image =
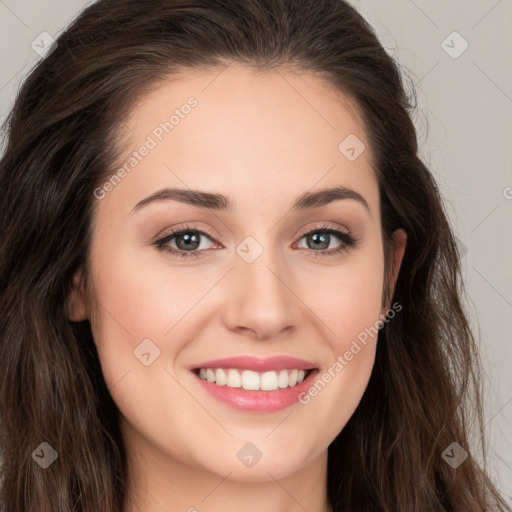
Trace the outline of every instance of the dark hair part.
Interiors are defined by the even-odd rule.
[[[5,126],[8,137],[0,167],[0,375],[0,419],[2,470],[0,505],[5,512],[73,512],[122,511],[126,493],[126,456],[117,425],[119,412],[106,387],[88,322],[70,323],[66,310],[71,278],[79,268],[86,268],[94,209],[93,191],[115,170],[123,115],[156,84],[181,71],[216,69],[237,62],[263,71],[288,66],[320,76],[355,103],[364,121],[380,191],[383,238],[387,267],[383,299],[390,299],[389,275],[392,233],[402,227],[408,235],[406,252],[392,298],[404,309],[380,331],[374,370],[361,403],[328,450],[328,496],[334,511],[399,512],[509,510],[474,455],[481,444],[485,461],[481,374],[477,348],[461,303],[463,290],[455,241],[434,179],[419,157],[409,100],[397,65],[383,49],[370,25],[349,4],[341,0],[101,0],[84,11],[58,39],[58,48],[32,70],[22,87]],[[30,455],[44,439],[59,453],[59,462],[42,471]],[[454,441],[469,451],[469,458],[455,470],[440,455]],[[469,445],[470,410],[474,411],[479,439]]]

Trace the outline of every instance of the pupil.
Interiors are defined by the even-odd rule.
[[[319,243],[323,246],[319,248],[321,249],[325,249],[327,248],[329,244],[326,240],[329,235],[326,233],[322,233],[320,234],[316,233],[310,236],[312,238],[314,243]],[[319,241],[319,237],[320,238],[324,239]]]
[[[197,247],[192,247],[191,244],[197,244],[197,246],[201,243],[197,234],[185,233],[184,233],[177,238],[177,244],[180,249],[187,248],[197,249]],[[184,240],[185,242],[184,244],[180,244],[180,240]],[[179,246],[181,245],[182,247]]]

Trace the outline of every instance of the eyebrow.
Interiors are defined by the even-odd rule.
[[[167,201],[172,200],[192,205],[197,207],[218,210],[233,211],[233,204],[228,197],[222,194],[206,192],[198,190],[171,188],[164,188],[143,199],[134,206],[132,213],[151,203],[159,201]],[[292,210],[300,210],[311,209],[324,206],[334,201],[350,199],[354,200],[362,204],[371,215],[370,209],[367,202],[362,195],[355,191],[342,186],[330,188],[314,192],[307,192],[298,197],[292,207]]]

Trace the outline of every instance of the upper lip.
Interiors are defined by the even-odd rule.
[[[241,356],[237,357],[232,357],[208,361],[195,365],[191,366],[190,370],[196,370],[202,368],[221,368],[246,369],[260,372],[276,370],[289,369],[309,370],[316,368],[315,364],[308,361],[286,356],[278,356],[267,358],[260,358],[252,356]]]

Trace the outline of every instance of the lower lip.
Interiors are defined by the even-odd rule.
[[[312,370],[303,382],[295,386],[271,391],[251,391],[240,388],[233,388],[226,385],[220,386],[214,383],[201,379],[197,374],[193,372],[199,382],[210,395],[238,410],[250,412],[273,412],[281,410],[298,402],[299,395],[308,389],[318,370]]]

